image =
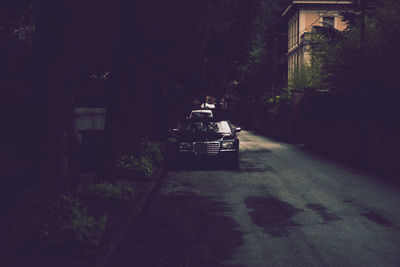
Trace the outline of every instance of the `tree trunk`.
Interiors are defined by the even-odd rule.
[[[38,125],[37,136],[39,146],[38,169],[38,175],[40,180],[42,192],[46,195],[51,195],[64,192],[68,189],[69,177],[67,152],[68,136],[70,132],[72,104],[66,90],[66,59],[68,11],[65,0],[56,1],[50,0],[39,0],[35,2],[35,17],[36,27],[34,39],[35,52],[36,88],[38,109],[37,110]]]
[[[115,48],[115,60],[113,64],[112,83],[114,88],[110,88],[110,95],[105,128],[105,144],[103,168],[101,168],[100,179],[113,180],[116,163],[119,154],[132,153],[137,153],[140,139],[149,134],[149,96],[148,92],[149,82],[149,70],[146,58],[146,50],[144,44],[143,37],[137,23],[135,16],[135,9],[137,9],[137,1],[119,0],[117,3],[117,40]]]

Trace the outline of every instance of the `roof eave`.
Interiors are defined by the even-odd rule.
[[[282,14],[282,16],[285,16],[294,5],[303,4],[353,4],[353,1],[344,0],[344,1],[337,0],[327,1],[312,1],[302,0],[298,0],[296,1],[292,1],[292,2],[286,9]]]
[[[290,4],[282,14],[282,16],[285,16],[292,6],[292,4]]]

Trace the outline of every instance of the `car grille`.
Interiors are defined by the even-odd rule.
[[[220,143],[218,142],[196,142],[198,143],[194,143],[194,150],[195,154],[200,155],[214,155],[218,154],[220,147]]]

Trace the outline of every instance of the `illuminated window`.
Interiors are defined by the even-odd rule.
[[[324,27],[334,27],[334,17],[330,16],[325,16],[327,17],[323,17],[323,21],[322,22]]]

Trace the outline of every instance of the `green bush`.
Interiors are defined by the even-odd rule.
[[[132,155],[123,155],[118,159],[117,164],[117,176],[121,178],[128,178],[147,177],[153,174],[154,170],[154,168],[152,162],[146,156],[142,156],[138,159]]]
[[[283,140],[286,140],[288,137],[288,124],[291,111],[292,98],[287,94],[283,94],[273,97],[275,98],[269,98],[267,106],[268,133],[273,137]]]
[[[122,178],[130,178],[147,177],[151,176],[154,172],[156,168],[160,168],[164,163],[165,157],[165,147],[163,143],[155,141],[151,141],[147,138],[143,138],[140,143],[139,151],[135,154],[126,154],[119,157],[116,164],[117,170],[117,177]]]
[[[104,182],[105,183],[95,183],[87,185],[80,186],[77,191],[79,198],[89,201],[100,201],[104,202],[121,201],[128,201],[133,199],[134,195],[134,190],[131,186],[127,185],[116,185]]]
[[[82,257],[86,257],[94,253],[99,244],[105,230],[107,217],[103,216],[97,219],[87,215],[87,210],[83,207],[78,199],[63,195],[47,200],[43,200],[33,195],[23,200],[20,206],[15,212],[11,221],[11,232],[17,245],[42,248],[53,253],[59,253],[65,256]]]
[[[164,150],[165,152],[164,145],[160,142],[154,141],[150,141],[146,138],[142,140],[140,147],[141,155],[147,158],[149,161],[157,166],[161,166],[164,162]]]

